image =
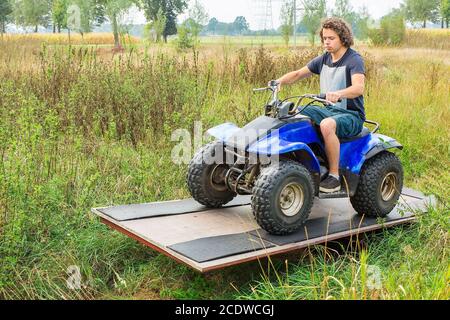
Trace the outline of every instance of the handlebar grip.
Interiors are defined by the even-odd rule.
[[[265,91],[269,89],[267,88],[257,88],[253,89],[253,92]]]
[[[280,83],[281,82],[274,80],[272,80],[269,82],[269,86],[274,87],[278,86]]]
[[[318,94],[316,97],[321,99],[326,100],[326,94],[320,93],[322,94]],[[342,102],[342,99],[340,99],[336,102]]]

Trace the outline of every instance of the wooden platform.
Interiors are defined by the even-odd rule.
[[[411,222],[415,219],[414,214],[419,211],[425,212],[428,205],[434,205],[434,198],[425,196],[417,191],[405,188],[402,192],[400,203],[384,221],[357,216],[348,199],[316,199],[310,217],[302,230],[287,236],[274,236],[267,233],[258,226],[253,217],[250,205],[250,197],[241,197],[236,199],[227,207],[219,209],[208,209],[198,204],[192,199],[164,202],[126,205],[101,208],[93,208],[92,212],[100,217],[102,222],[151,248],[164,254],[201,272],[205,272],[277,254],[285,253],[309,246],[365,232]]]

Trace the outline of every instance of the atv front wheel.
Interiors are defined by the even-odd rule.
[[[225,163],[224,145],[220,142],[212,142],[202,147],[194,156],[189,165],[187,177],[187,186],[193,198],[198,202],[208,207],[215,208],[219,207],[231,201],[237,195],[228,189],[225,183],[225,176],[229,168]]]
[[[378,154],[366,162],[362,167],[360,179],[356,192],[350,199],[352,205],[359,215],[364,215],[370,217],[386,217],[395,207],[400,196],[403,185],[403,169],[400,161],[395,154],[386,151]]]
[[[298,163],[291,161],[282,160],[263,169],[255,184],[253,191],[251,204],[253,212],[257,222],[263,229],[272,234],[277,235],[285,235],[293,232],[297,230],[304,224],[310,213],[314,198],[314,194],[313,181],[309,172],[305,167]]]

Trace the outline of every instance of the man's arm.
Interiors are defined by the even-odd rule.
[[[280,84],[281,85],[292,84],[299,80],[306,78],[312,75],[313,73],[311,72],[307,66],[304,67],[296,71],[291,72],[286,74],[277,80]]]
[[[360,96],[364,94],[365,80],[365,75],[363,74],[354,74],[351,78],[352,82],[351,86],[345,89],[333,92],[330,92],[326,93],[326,100],[330,101],[334,103],[338,102],[339,99],[343,98],[352,99]]]

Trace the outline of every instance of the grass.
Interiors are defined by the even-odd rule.
[[[189,197],[184,181],[186,166],[172,163],[171,152],[175,142],[169,138],[175,129],[184,128],[193,131],[194,121],[202,120],[203,129],[230,120],[242,125],[261,113],[265,96],[251,94],[251,88],[264,85],[270,79],[301,66],[319,53],[316,49],[287,50],[278,48],[267,49],[212,45],[198,51],[177,53],[163,47],[146,51],[132,47],[124,53],[106,57],[94,48],[49,47],[38,42],[0,42],[0,235],[0,298],[39,299],[216,299],[220,298],[241,299],[281,298],[286,299],[449,299],[448,221],[449,149],[449,65],[441,58],[428,55],[406,57],[404,49],[392,49],[387,60],[383,50],[364,48],[367,67],[366,107],[369,118],[382,123],[381,133],[397,138],[406,147],[399,155],[405,168],[406,185],[436,195],[441,204],[419,219],[416,224],[367,235],[349,242],[318,246],[290,257],[288,262],[279,259],[250,263],[205,275],[201,275],[160,255],[109,229],[89,213],[92,207],[166,200]],[[318,80],[314,78],[283,90],[283,95],[318,91]],[[382,275],[382,289],[370,292],[365,285],[370,273],[367,266],[378,266]],[[82,288],[71,291],[66,284],[69,266],[79,266]]]
[[[292,261],[283,268],[280,263],[273,268],[278,270],[276,276],[262,278],[245,291],[241,292],[240,299],[394,299],[448,299],[449,290],[448,285],[449,276],[448,261],[448,238],[443,230],[448,230],[448,221],[442,218],[442,212],[431,208],[426,215],[421,216],[418,223],[408,227],[398,227],[380,232],[364,235],[359,239],[354,239],[345,243],[331,243],[330,248],[318,247],[306,251],[300,259]],[[371,270],[375,267],[380,271],[380,287],[367,287],[367,280],[374,275]],[[437,226],[441,232],[434,231]]]
[[[449,42],[450,36],[450,29],[410,29],[406,31],[406,36],[404,42],[404,46],[409,47],[433,48],[435,49],[450,50],[450,46]]]
[[[87,33],[83,35],[76,33],[72,33],[69,38],[68,33],[49,33],[45,34],[35,33],[30,34],[6,34],[2,40],[8,42],[33,42],[44,43],[52,45],[70,45],[68,44],[77,45],[109,45],[114,44],[114,37],[112,33]],[[139,43],[140,39],[136,37],[128,35],[122,35],[121,40],[126,44],[132,44]]]

